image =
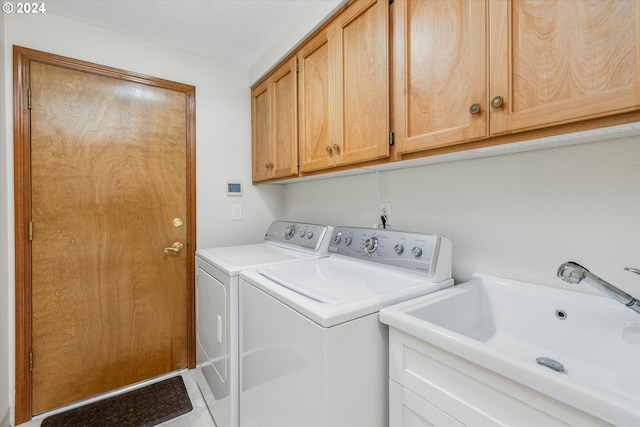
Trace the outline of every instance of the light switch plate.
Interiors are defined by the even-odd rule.
[[[242,205],[240,204],[232,204],[231,209],[231,219],[234,220],[242,220]]]

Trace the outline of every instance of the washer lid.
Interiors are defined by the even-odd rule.
[[[314,262],[303,262],[258,268],[259,273],[265,277],[287,288],[314,300],[319,302],[331,304],[341,304],[363,299],[417,285],[421,282],[418,278],[386,268],[377,268],[369,264],[364,265],[358,262],[348,261],[335,257],[320,259]]]
[[[424,281],[418,274],[406,274],[399,269],[375,266],[369,263],[334,255],[329,257],[310,260],[303,260],[285,265],[293,268],[284,268],[285,264],[278,266],[271,265],[249,270],[243,270],[240,275],[241,301],[243,288],[248,285],[256,287],[322,327],[329,328],[348,321],[378,312],[383,307],[433,292],[453,285],[453,279],[437,282]]]

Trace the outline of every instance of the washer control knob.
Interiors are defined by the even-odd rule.
[[[337,233],[339,234],[336,234],[333,240],[335,244],[339,244],[341,241],[342,240],[341,233]]]
[[[423,252],[421,247],[416,247],[418,246],[414,247],[413,247],[411,252],[415,258],[420,258]]]
[[[295,235],[296,231],[296,226],[294,225],[288,225],[284,231],[285,239],[290,239]]]
[[[367,239],[364,243],[364,248],[367,253],[370,254],[374,253],[377,249],[379,244],[378,238],[376,237],[372,237]]]
[[[306,234],[308,239],[312,239],[314,235],[313,231],[308,231]]]
[[[346,237],[345,238],[345,242],[344,242],[346,246],[350,246],[352,242],[352,238],[348,236]]]
[[[299,235],[301,238],[305,236],[306,235],[306,231],[304,230],[300,230],[299,233]]]
[[[401,255],[404,251],[404,246],[400,243],[399,243],[394,246],[394,250],[397,255]]]

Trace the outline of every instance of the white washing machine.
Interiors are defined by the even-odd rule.
[[[196,255],[196,293],[197,381],[217,427],[238,427],[239,362],[238,357],[238,292],[239,274],[243,269],[299,261],[327,256],[327,249],[332,228],[327,226],[279,221],[274,221],[265,234],[264,243],[197,250]]]
[[[451,269],[451,242],[442,236],[347,227],[335,227],[329,247],[329,257],[243,271],[240,277],[240,420],[241,426],[292,427],[388,426],[388,327],[379,321],[378,311],[383,307],[452,286]]]

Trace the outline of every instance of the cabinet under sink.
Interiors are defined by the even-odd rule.
[[[380,313],[380,320],[389,326],[390,425],[528,425],[534,426],[575,425],[599,425],[638,426],[640,420],[640,316],[609,298],[545,286],[475,274],[469,282],[416,299],[383,309]]]

